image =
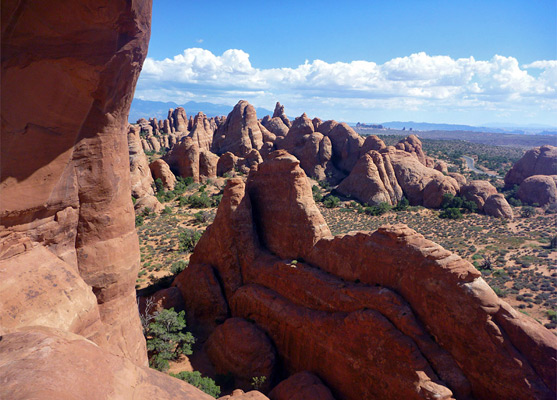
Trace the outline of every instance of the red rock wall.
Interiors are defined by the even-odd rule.
[[[1,173],[2,263],[9,262],[10,270],[0,268],[0,275],[14,279],[27,252],[36,247],[44,247],[48,253],[63,260],[64,268],[79,275],[96,296],[102,329],[88,335],[112,351],[140,363],[146,363],[146,352],[136,307],[134,285],[139,262],[138,242],[134,226],[134,215],[130,194],[128,147],[126,135],[127,117],[134,90],[147,50],[150,33],[151,0],[97,0],[32,2],[8,0],[2,2],[2,36]],[[50,290],[61,290],[67,282],[58,278],[35,295],[48,300]],[[14,293],[4,286],[0,296],[22,296],[20,304],[25,304],[25,293]],[[26,261],[40,269],[46,258],[38,256]],[[61,327],[67,326],[67,316],[59,315]],[[37,314],[30,308],[19,313]],[[35,314],[31,320],[38,321],[41,317]]]
[[[332,238],[312,200],[309,183],[295,158],[279,150],[270,154],[267,160],[251,170],[246,186],[238,179],[232,179],[226,188],[215,219],[197,245],[188,269],[203,267],[212,271],[214,284],[200,274],[181,273],[175,281],[186,301],[189,316],[209,326],[224,315],[226,305],[215,311],[204,306],[207,298],[222,296],[229,305],[230,315],[253,321],[273,340],[280,360],[289,372],[309,371],[317,374],[338,398],[353,399],[447,398],[466,399],[552,399],[555,395],[555,359],[557,340],[546,328],[512,308],[496,296],[472,265],[403,225],[387,226],[373,232],[357,232]]]

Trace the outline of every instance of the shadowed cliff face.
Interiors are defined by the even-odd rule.
[[[555,394],[555,359],[557,340],[553,334],[530,318],[514,310],[494,293],[471,264],[403,225],[385,226],[374,232],[359,232],[333,237],[313,201],[310,185],[297,159],[282,150],[269,154],[268,159],[251,170],[246,185],[238,178],[229,180],[214,221],[200,240],[190,260],[190,266],[176,278],[173,285],[182,291],[189,319],[214,332],[209,340],[214,348],[223,317],[244,318],[265,332],[274,344],[280,364],[290,372],[310,371],[322,379],[336,397],[346,399],[462,399],[553,398]],[[213,355],[215,366],[226,365],[231,356],[222,351]],[[230,344],[226,351],[239,360]]]
[[[130,193],[128,150],[126,131],[129,108],[135,87],[147,50],[150,33],[151,0],[128,1],[120,0],[60,1],[37,2],[8,0],[2,2],[2,67],[0,216],[2,220],[0,284],[0,305],[7,297],[16,309],[0,311],[0,329],[5,333],[25,325],[45,325],[82,334],[115,353],[126,356],[140,364],[146,363],[146,352],[136,307],[134,287],[139,258]],[[36,273],[45,275],[46,283],[37,281]]]

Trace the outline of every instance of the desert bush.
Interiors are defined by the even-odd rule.
[[[190,332],[185,332],[186,324],[184,310],[178,313],[172,308],[154,313],[153,321],[149,323],[144,331],[146,339],[149,358],[149,363],[151,367],[161,371],[166,371],[169,365],[167,361],[176,359],[181,354],[191,355],[192,351],[191,346],[195,343],[195,339]]]
[[[335,208],[339,205],[340,201],[341,200],[337,197],[332,195],[330,195],[323,200],[323,205],[327,208]]]
[[[215,398],[219,397],[221,392],[220,387],[216,385],[215,381],[208,377],[203,377],[199,371],[183,371],[177,374],[171,374],[171,376],[175,377],[184,381],[198,388],[204,392]]]
[[[171,273],[174,275],[176,275],[183,271],[188,265],[188,262],[183,260],[181,260],[174,262],[171,266]]]
[[[459,208],[445,208],[439,215],[440,218],[451,219],[460,219],[462,218],[462,214]]]
[[[190,253],[195,247],[195,246],[201,237],[202,236],[201,232],[194,230],[190,229],[186,229],[181,232],[178,238],[179,244],[179,251],[185,253]]]
[[[313,198],[315,202],[319,202],[321,201],[323,197],[318,186],[314,185],[313,184],[312,189]]]

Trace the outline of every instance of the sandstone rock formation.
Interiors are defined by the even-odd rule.
[[[245,100],[240,100],[229,114],[224,123],[218,128],[213,141],[213,153],[222,154],[229,151],[240,157],[244,157],[251,149],[260,149],[263,144],[263,136],[266,129],[257,119],[255,108]]]
[[[92,342],[82,337],[71,333],[44,327],[33,327],[4,335],[0,343],[0,375],[2,382],[0,389],[0,398],[13,400],[34,399],[136,399],[143,400],[162,399],[209,400],[213,398],[191,385],[145,366],[137,366],[129,360],[104,351]]]
[[[266,392],[274,379],[277,367],[275,350],[273,345],[263,331],[254,324],[240,318],[230,318],[216,328],[205,344],[205,350],[211,361],[216,368],[217,373],[225,375],[230,372],[235,378],[235,386],[248,391],[251,387],[253,378],[262,376],[266,378],[259,389]]]
[[[398,183],[388,154],[381,154],[377,151],[371,150],[360,158],[348,177],[341,182],[337,189],[342,194],[353,197],[361,202],[370,205],[377,205],[381,203],[386,203],[390,205],[396,205],[401,200],[403,195],[402,190]]]
[[[384,150],[389,156],[398,182],[406,198],[414,205],[424,205],[427,207],[439,207],[444,193],[457,194],[459,187],[457,181],[448,176],[444,176],[441,172],[428,167],[421,163],[418,157],[402,150],[397,150],[391,147]]]
[[[291,123],[285,113],[284,108],[279,102],[277,102],[274,111],[272,118],[280,118],[284,125],[288,127],[289,128],[291,127]]]
[[[327,121],[319,125],[318,131],[330,139],[332,146],[332,160],[336,168],[345,174],[349,174],[352,169],[355,165],[361,153],[361,148],[365,140],[359,135],[349,126],[345,123],[338,123],[335,121]]]
[[[212,145],[214,130],[209,119],[204,114],[200,112],[196,116],[194,120],[192,129],[189,135],[198,146],[201,151],[210,151]]]
[[[154,182],[148,162],[147,158],[143,151],[140,140],[139,133],[140,129],[138,125],[130,125],[128,132],[128,145],[130,168],[130,175],[132,196],[136,199],[140,199],[147,196],[153,196],[154,192],[153,188]]]
[[[422,164],[428,167],[434,167],[434,162],[431,158],[426,156],[423,150],[421,141],[414,135],[412,134],[407,137],[396,144],[396,148],[404,151],[411,154],[417,158]]]
[[[492,184],[487,181],[481,180],[474,180],[469,182],[461,188],[461,194],[466,200],[471,201],[475,203],[479,210],[483,210],[486,200],[491,196],[497,194],[497,190]]]
[[[169,165],[165,161],[161,159],[156,159],[148,165],[154,180],[160,179],[162,183],[165,190],[174,190],[176,182],[176,177],[171,171]]]
[[[314,126],[312,122],[305,114],[295,119],[285,138],[277,144],[277,147],[286,150],[300,161],[301,166],[307,175],[318,180],[324,180],[329,176],[337,175],[338,173],[331,162],[332,154],[333,149],[329,138],[318,132],[314,132]]]
[[[524,179],[534,175],[557,175],[557,147],[548,145],[547,145],[528,150],[521,159],[515,163],[511,169],[507,173],[505,177],[505,183],[507,186],[520,185]]]
[[[503,194],[498,193],[490,196],[485,202],[483,207],[483,211],[488,215],[498,218],[513,219],[514,215],[512,209],[505,198]]]
[[[557,202],[557,175],[533,175],[523,180],[521,183],[517,194],[519,199],[523,202],[529,204],[537,204],[540,206],[545,206]]]
[[[84,317],[83,322],[72,325],[65,314],[71,312],[66,301],[56,302],[48,315],[54,316],[48,325],[84,334],[111,352],[122,355],[139,364],[146,364],[145,345],[137,311],[134,286],[139,262],[139,252],[130,192],[130,178],[127,135],[127,117],[134,88],[146,53],[150,30],[150,1],[142,0],[131,3],[120,0],[102,3],[84,0],[79,2],[20,3],[10,0],[2,3],[1,158],[1,197],[2,243],[5,250],[0,271],[0,280],[14,273],[3,266],[7,261],[16,268],[25,259],[37,270],[52,264],[56,256],[66,264],[59,269],[66,269],[74,275],[75,289],[86,287],[88,292],[71,297],[85,306],[77,318]],[[11,298],[24,307],[30,294],[48,304],[49,291],[44,285],[68,285],[53,278],[51,282],[19,292],[6,288],[0,294],[1,299]],[[78,328],[89,321],[90,292],[95,294],[101,325],[93,332],[84,332]],[[37,310],[19,308],[18,319],[33,318]],[[29,254],[40,255],[29,259]]]
[[[161,289],[150,296],[142,297],[138,297],[138,305],[139,311],[141,316],[153,315],[157,312],[167,309],[173,308],[177,312],[184,310],[184,301],[179,289],[175,287],[171,287],[169,288]]]
[[[176,107],[178,108],[174,109],[171,116],[172,118],[174,130],[177,132],[188,132],[187,125],[188,125],[188,121],[186,113],[184,108],[182,107]]]
[[[554,354],[557,350],[557,339],[545,328],[499,299],[472,265],[401,224],[384,227],[375,232],[359,232],[333,238],[313,202],[310,186],[297,159],[279,150],[251,171],[246,186],[238,179],[231,179],[225,190],[216,218],[200,240],[190,261],[190,267],[175,278],[178,285],[194,287],[199,279],[188,271],[191,267],[210,269],[215,276],[213,285],[196,286],[196,293],[182,289],[186,302],[193,306],[191,314],[202,320],[205,300],[218,294],[231,315],[253,321],[273,342],[284,367],[291,372],[309,371],[319,376],[336,397],[347,399],[477,398],[482,399],[527,398],[552,399],[556,394]]]
[[[283,381],[272,390],[269,394],[271,400],[334,400],[334,398],[329,390],[321,381],[318,377],[311,373],[304,371],[295,374]]]
[[[163,157],[163,160],[168,163],[170,169],[183,178],[190,177],[196,182],[206,181],[207,179],[216,177],[217,169],[218,156],[207,150],[200,150],[199,145],[192,137],[187,136],[182,138],[180,142],[173,147],[170,152]]]
[[[2,40],[0,196],[0,399],[108,399],[112,398],[159,399],[207,399],[211,397],[185,383],[148,368],[146,348],[135,300],[135,282],[139,265],[139,251],[132,207],[127,117],[136,82],[146,55],[150,32],[151,0],[17,2],[9,0],[2,2],[1,23]],[[140,154],[135,130],[132,156]]]

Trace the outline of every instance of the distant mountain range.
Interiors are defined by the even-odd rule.
[[[179,104],[172,102],[147,101],[134,98],[132,103],[128,120],[131,123],[135,123],[138,119],[155,117],[159,119],[167,118],[169,108],[183,107],[186,111],[187,116],[196,115],[199,111],[204,113],[209,117],[225,115],[226,117],[232,110],[234,106],[204,102],[198,102],[190,101],[183,104]],[[256,107],[257,117],[262,117],[266,115],[272,115],[273,111]]]
[[[521,126],[510,124],[503,126],[495,123],[480,127],[467,125],[431,123],[408,121],[393,121],[380,123],[386,128],[401,130],[404,128],[407,130],[422,131],[456,131],[479,132],[502,133],[557,135],[557,127],[553,127],[544,125],[535,125]],[[227,116],[234,107],[229,105],[190,101],[183,104],[178,104],[174,102],[168,102],[150,101],[133,98],[129,116],[129,122],[134,123],[141,118],[146,118],[155,117],[159,119],[167,118],[168,110],[180,106],[184,107],[188,116],[196,114],[201,111],[209,117],[224,115]],[[256,107],[256,111],[259,118],[273,114],[273,111],[264,108]],[[350,125],[356,125],[351,122]]]
[[[479,127],[475,126],[454,124],[448,124],[432,123],[408,121],[392,121],[380,123],[384,126],[382,127],[400,130],[404,128],[407,130],[425,131],[458,131],[479,132],[502,133],[525,134],[532,134],[557,135],[557,128],[555,127],[541,125],[521,126],[514,125],[508,126],[483,126]]]

